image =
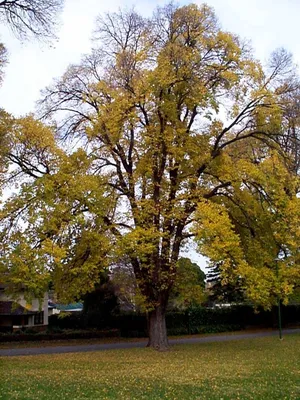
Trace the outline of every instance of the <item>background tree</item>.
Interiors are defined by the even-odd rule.
[[[96,284],[94,290],[86,294],[83,298],[84,304],[83,308],[83,312],[86,317],[86,322],[88,326],[100,326],[105,327],[110,326],[111,318],[113,313],[118,313],[119,309],[118,303],[118,299],[115,293],[115,288],[113,283],[110,279],[110,275],[108,270],[104,270],[99,276],[100,280],[98,284]]]
[[[62,8],[64,1],[60,0],[2,0],[0,3],[0,21],[8,25],[13,32],[19,39],[24,40],[31,36],[40,39],[48,39],[54,37],[55,26],[57,25],[57,17],[58,13]],[[3,158],[4,151],[6,151],[8,141],[6,135],[11,129],[13,117],[8,115],[3,109],[0,109],[0,173],[3,179],[3,173],[7,164]],[[4,45],[0,42],[0,84],[2,83],[4,72],[4,68],[7,62],[7,52]],[[2,181],[0,178],[0,187],[2,190]]]
[[[230,193],[225,193],[217,199],[215,203],[203,204],[197,222],[200,233],[199,245],[203,253],[209,257],[213,266],[217,263],[222,273],[221,280],[224,285],[235,286],[238,281],[238,286],[249,299],[255,304],[270,308],[280,299],[287,303],[299,279],[299,240],[300,200],[297,194],[299,190],[299,180],[297,176],[292,176],[285,167],[284,159],[280,162],[277,154],[265,156],[250,168],[236,164],[235,178],[237,183],[239,171],[244,179],[235,189],[234,196]],[[249,163],[250,157],[242,163]]]
[[[195,262],[194,264],[190,259],[185,257],[181,257],[178,261],[176,279],[170,293],[169,304],[169,308],[174,309],[186,309],[190,307],[190,306],[202,304],[206,300],[205,291],[205,281],[206,275]]]
[[[129,260],[125,256],[123,259],[111,266],[110,278],[114,286],[115,293],[118,299],[119,306],[121,311],[130,312],[136,312],[140,313],[145,311],[145,300],[141,294],[135,277],[133,268]]]
[[[0,273],[2,281],[17,292],[20,284],[26,284],[28,292],[40,297],[47,289],[50,278],[53,282],[61,302],[69,302],[82,296],[87,292],[93,290],[95,283],[99,282],[99,273],[109,265],[106,256],[111,241],[102,229],[102,217],[107,217],[109,208],[105,204],[101,177],[89,175],[90,161],[83,150],[78,150],[69,156],[56,145],[54,134],[51,129],[30,117],[11,120],[11,130],[5,133],[8,144],[5,158],[13,167],[4,175],[5,183],[14,185],[22,182],[22,186],[13,191],[9,199],[0,211],[1,225]],[[95,220],[85,214],[88,210],[91,215],[96,215]]]
[[[284,95],[281,100],[281,104],[283,112],[282,130],[284,134],[282,135],[281,144],[282,147],[289,156],[289,161],[288,168],[295,174],[300,175],[300,90],[298,89],[289,94]]]
[[[242,287],[242,281],[240,277],[232,278],[228,283],[222,283],[222,261],[218,263],[211,263],[209,270],[207,274],[207,299],[208,303],[216,304],[232,304],[241,303],[245,302],[246,298],[244,291]]]
[[[37,38],[50,38],[54,36],[54,31],[57,24],[57,16],[63,5],[63,0],[2,0],[0,3],[0,20],[6,23],[16,36],[22,40],[28,38],[28,36],[32,35]]]
[[[204,293],[205,289],[205,274],[196,263],[193,263],[189,258],[181,257],[178,261],[176,279],[170,294],[168,309],[185,309],[192,305],[203,303],[206,297]],[[118,297],[120,306],[123,311],[144,312],[147,308],[147,301],[141,294],[137,283],[131,263],[123,261],[113,266],[110,275],[111,282],[113,283],[114,289]]]
[[[298,221],[297,183],[286,165],[280,139],[290,133],[282,131],[283,112],[280,103],[283,97],[294,90],[295,80],[291,78],[291,67],[284,52],[278,52],[271,72],[265,72],[238,37],[221,30],[210,7],[191,5],[177,8],[172,4],[160,9],[148,20],[133,11],[107,15],[98,19],[94,51],[78,65],[71,66],[62,78],[45,91],[41,105],[44,115],[57,121],[58,133],[30,119],[15,121],[12,138],[15,142],[7,158],[16,165],[15,174],[24,179],[19,196],[12,198],[2,210],[2,270],[13,272],[16,279],[21,273],[33,281],[34,272],[37,280],[51,273],[57,291],[68,297],[78,297],[92,288],[106,264],[125,256],[130,260],[140,292],[146,302],[149,319],[149,345],[162,350],[168,347],[165,320],[167,304],[177,276],[180,250],[195,235],[202,253],[206,254],[215,262],[222,262],[222,283],[237,275],[243,278],[249,296],[267,306],[279,292],[284,296],[291,292],[297,269],[298,249],[295,245],[298,232],[294,223],[288,232],[289,221]],[[288,249],[286,266],[291,264],[291,279],[285,268],[280,268],[287,278],[280,283],[267,273],[275,264],[277,244]],[[77,151],[62,151],[57,142],[58,135],[76,145]],[[258,232],[256,241],[252,242],[252,227],[249,218]],[[282,227],[276,221],[275,215],[281,215]],[[277,234],[275,243],[267,234]]]

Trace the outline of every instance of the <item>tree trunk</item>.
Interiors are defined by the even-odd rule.
[[[148,313],[148,323],[149,339],[147,347],[151,347],[159,351],[165,351],[169,349],[167,334],[166,323],[166,310],[165,312],[166,307],[159,305],[158,307]]]

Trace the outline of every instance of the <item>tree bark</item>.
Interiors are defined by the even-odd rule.
[[[149,339],[147,347],[151,347],[159,351],[165,351],[169,349],[169,345],[167,336],[166,321],[166,309],[163,305],[159,305],[153,310],[149,312],[148,317],[148,323]]]

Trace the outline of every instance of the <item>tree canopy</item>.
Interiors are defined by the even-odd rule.
[[[19,190],[1,208],[1,238],[0,261],[2,276],[9,276],[14,284],[26,279],[32,289],[41,288],[50,276],[61,296],[78,297],[92,289],[102,269],[125,256],[131,263],[141,295],[145,300],[149,317],[149,345],[159,349],[168,348],[165,321],[165,313],[169,297],[177,276],[180,251],[193,237],[198,242],[200,252],[219,264],[224,282],[239,276],[251,300],[270,307],[278,295],[284,301],[292,291],[295,280],[299,278],[299,178],[296,171],[299,121],[296,109],[297,78],[289,55],[283,49],[274,53],[268,68],[264,69],[253,57],[250,49],[237,36],[222,30],[212,9],[207,6],[188,5],[178,8],[171,4],[157,10],[151,18],[145,18],[133,11],[120,11],[97,19],[93,52],[83,58],[81,64],[71,66],[62,77],[44,91],[39,110],[48,121],[48,126],[36,121],[31,117],[10,121],[6,158],[11,165],[3,180],[19,182]]]

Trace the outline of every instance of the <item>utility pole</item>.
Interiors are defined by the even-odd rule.
[[[279,339],[281,340],[283,339],[282,334],[282,326],[281,309],[281,299],[279,294],[278,299],[278,319],[279,335]],[[275,261],[276,263],[276,271],[277,279],[279,276],[279,266],[278,264],[279,260],[277,257]]]

